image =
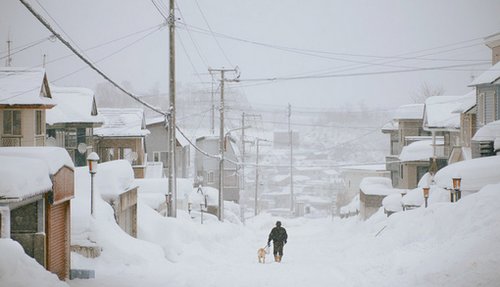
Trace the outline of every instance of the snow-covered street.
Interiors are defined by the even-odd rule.
[[[164,257],[133,254],[141,246],[147,246],[143,251],[155,253],[154,247],[137,240],[130,242],[130,249],[120,250],[124,245],[116,237],[116,249],[109,252],[121,252],[122,256],[107,254],[105,242],[102,257],[88,263],[96,269],[96,278],[92,280],[75,280],[67,282],[72,286],[274,286],[496,286],[500,277],[497,271],[500,264],[500,196],[495,192],[500,186],[494,185],[464,199],[456,204],[445,203],[398,214],[387,218],[380,212],[368,221],[362,222],[355,218],[347,219],[281,219],[289,235],[282,263],[272,262],[272,254],[266,257],[266,264],[258,264],[256,250],[265,245],[269,231],[278,219],[267,215],[248,220],[245,225],[212,222],[204,225],[185,219],[175,219],[163,218],[144,206],[140,209],[142,217],[150,223],[150,229],[141,231],[138,236],[158,244],[163,247]]]

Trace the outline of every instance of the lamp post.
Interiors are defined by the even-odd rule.
[[[452,178],[454,195],[454,202],[458,201],[461,197],[461,177],[457,176]]]
[[[423,187],[423,192],[425,203],[425,208],[429,207],[428,206],[428,202],[429,192],[430,188],[428,187]]]
[[[94,175],[96,174],[98,165],[99,157],[96,152],[93,152],[88,155],[87,159],[89,170],[89,171],[91,178],[91,215],[94,216]]]

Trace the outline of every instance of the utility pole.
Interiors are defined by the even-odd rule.
[[[177,207],[176,205],[177,197],[176,190],[175,155],[176,133],[175,100],[175,4],[175,0],[169,0],[169,15],[168,19],[169,27],[169,110],[170,114],[168,118],[169,151],[168,152],[168,168],[169,172],[168,177],[168,183],[167,206],[171,207],[167,211],[169,217],[176,217],[176,211]]]
[[[213,75],[210,76],[212,76],[211,89],[211,134],[214,134],[215,132],[215,113],[214,96],[214,82]]]
[[[45,68],[46,66],[46,54],[43,54],[43,60],[42,67]]]
[[[291,203],[290,210],[293,214],[294,208],[294,199],[293,180],[293,136],[291,128],[291,121],[290,123],[291,117],[291,106],[292,105],[288,104],[288,131],[289,135],[290,153],[290,201]]]
[[[7,42],[7,52],[8,54],[6,60],[6,66],[9,67],[11,66],[11,60],[12,62],[11,53],[11,45],[12,41],[10,39],[10,32],[9,35]]]
[[[242,190],[245,190],[245,153],[246,155],[245,145],[246,141],[245,140],[245,136],[244,129],[242,129],[241,141],[242,147],[241,151],[242,153],[242,185],[241,183]],[[258,117],[261,115],[257,114],[250,114],[243,112],[242,115],[242,122],[241,126],[244,127],[245,127],[245,118],[248,117]]]
[[[219,163],[219,181],[218,188],[219,186],[218,211],[218,217],[219,221],[224,221],[224,211],[223,213],[224,205],[223,197],[224,181],[224,143],[225,139],[224,132],[224,83],[227,81],[238,81],[239,74],[236,79],[230,80],[225,78],[225,72],[231,72],[238,73],[238,69],[227,69],[223,68],[219,69],[215,69],[209,68],[208,70],[211,74],[214,72],[220,72],[221,76],[220,81],[220,88],[221,92],[220,99],[220,122],[219,145],[219,154],[220,158]]]
[[[258,138],[255,139],[256,149],[256,172],[255,183],[254,208],[254,215],[257,216],[258,214],[258,196],[259,176],[259,142],[262,141],[268,142],[269,141],[264,139]]]

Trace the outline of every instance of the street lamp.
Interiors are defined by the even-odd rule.
[[[423,187],[423,192],[425,203],[425,208],[429,207],[428,206],[429,190],[431,189],[428,187]]]
[[[87,159],[89,170],[89,171],[91,178],[91,214],[93,217],[94,213],[94,175],[96,174],[98,165],[99,157],[96,152],[93,152],[88,155]]]

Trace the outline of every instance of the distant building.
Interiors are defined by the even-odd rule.
[[[273,134],[273,144],[274,148],[278,149],[289,148],[290,144],[290,133],[287,131],[275,131]],[[299,147],[300,145],[300,140],[299,133],[296,131],[292,131],[292,141],[293,147]]]
[[[147,160],[149,162],[161,162],[163,166],[163,170],[165,175],[169,174],[168,167],[168,153],[170,144],[168,138],[168,129],[165,125],[164,117],[157,117],[157,118],[146,119],[146,126],[150,133],[146,138],[146,145],[148,149]],[[176,164],[176,173],[177,177],[186,178],[189,176],[190,160],[190,147],[188,141],[183,136],[176,132],[175,162]]]
[[[224,178],[224,192],[223,196],[224,200],[237,202],[238,203],[240,199],[240,183],[239,166],[234,162],[238,162],[239,152],[235,143],[234,143],[228,138],[225,151]],[[210,186],[219,189],[219,159],[204,155],[200,152],[198,150],[195,155],[195,170],[197,178],[196,184],[200,184],[203,186]],[[219,155],[219,137],[215,136],[205,136],[196,139],[196,145],[202,150],[212,155]]]
[[[100,158],[100,162],[104,162],[121,159],[127,160],[131,163],[136,178],[144,178],[146,163],[146,152],[145,137],[150,133],[146,128],[143,109],[137,109],[131,108],[127,109],[103,108],[97,110],[104,120],[104,124],[100,127],[93,130],[96,137],[97,152]]]

